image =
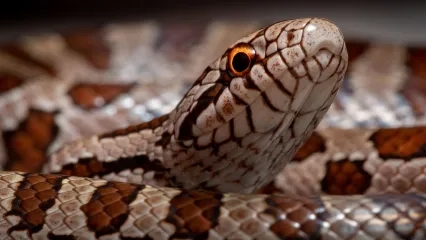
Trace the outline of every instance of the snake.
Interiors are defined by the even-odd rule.
[[[3,135],[17,151],[7,156],[16,160],[5,163],[5,170],[0,172],[0,239],[424,239],[426,232],[425,166],[423,137],[426,130],[423,126],[370,129],[317,128],[332,104],[342,84],[350,59],[342,32],[331,20],[320,18],[304,18],[277,22],[245,36],[228,47],[216,60],[211,62],[192,84],[174,108],[165,114],[147,121],[126,126],[60,143],[44,161],[37,148],[46,152],[46,141],[59,130],[55,127],[49,128],[55,120],[53,116],[37,109],[28,110],[38,124],[27,120],[16,126],[20,131],[6,131]],[[131,89],[134,84],[125,84],[117,88],[111,85],[91,89],[110,93],[103,99],[112,99],[118,92]],[[79,111],[101,104],[99,98],[94,101],[56,101],[80,106]],[[80,94],[90,98],[83,89],[91,83],[77,85],[66,93],[72,96]],[[13,88],[19,77],[7,75],[6,86]],[[31,60],[22,50],[11,47],[8,52]],[[105,63],[95,54],[90,56],[99,68]],[[35,62],[41,68],[55,76],[54,70],[45,65]],[[27,135],[32,132],[40,134],[41,138],[34,142]],[[51,90],[48,82],[40,88],[48,94]],[[40,101],[44,103],[56,100],[51,96]],[[100,48],[103,54],[102,46],[88,44],[89,48]],[[10,98],[15,102],[18,97],[11,92]],[[34,92],[34,86],[29,84],[28,93]],[[21,68],[21,73],[29,73],[29,69]]]

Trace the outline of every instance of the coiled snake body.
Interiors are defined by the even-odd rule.
[[[273,239],[424,239],[426,210],[424,192],[423,160],[403,162],[409,147],[403,147],[387,153],[388,147],[404,143],[392,143],[391,137],[400,134],[406,139],[405,144],[414,145],[419,141],[422,128],[370,130],[345,130],[329,129],[313,132],[333,102],[348,66],[348,55],[342,34],[334,24],[324,19],[311,18],[283,21],[257,31],[237,41],[221,56],[208,66],[171,112],[148,122],[67,143],[50,155],[42,174],[6,171],[0,173],[0,239]],[[254,194],[278,175],[285,194]],[[345,136],[338,142],[332,141],[334,135]],[[383,179],[390,175],[394,178],[390,184]],[[411,179],[415,184],[408,186],[405,178]],[[366,178],[366,174],[374,175],[371,181]],[[281,172],[284,167],[292,158],[292,163]],[[380,161],[385,158],[391,159],[384,164]],[[327,172],[332,172],[331,177],[324,178]],[[39,118],[51,121],[40,113]],[[325,196],[320,189],[328,189]],[[351,193],[353,196],[335,196]],[[385,141],[373,141],[379,137]]]

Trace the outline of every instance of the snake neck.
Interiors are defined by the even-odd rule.
[[[303,143],[305,136],[298,138],[294,136],[294,132],[282,127],[291,123],[284,121],[277,130],[266,134],[252,133],[243,138],[231,138],[227,141],[220,144],[212,144],[204,145],[203,142],[207,142],[213,137],[208,134],[191,141],[176,141],[175,123],[173,116],[175,112],[171,113],[141,124],[136,125],[95,136],[78,140],[66,145],[51,155],[48,162],[45,166],[44,172],[57,173],[73,176],[90,177],[139,184],[170,187],[179,187],[189,189],[205,189],[222,192],[237,192],[246,193],[253,192],[272,179],[285,164],[291,159],[299,145]],[[218,129],[214,131],[214,139],[224,138],[224,133]]]
[[[207,140],[202,138],[212,138],[208,134],[191,142],[175,142],[173,134],[171,137],[170,142],[164,150],[167,157],[164,157],[164,163],[168,170],[170,184],[174,187],[178,187],[188,189],[205,189],[217,192],[252,193],[255,192],[267,183],[273,180],[274,178],[294,156],[299,148],[307,139],[311,134],[317,124],[315,121],[302,135],[296,135],[292,128],[293,122],[288,128],[284,128],[287,124],[284,120],[281,125],[273,131],[264,134],[256,133],[252,133],[242,138],[231,138],[227,141],[221,144],[215,144],[204,146],[201,143]],[[213,136],[221,134],[217,130]]]
[[[148,184],[158,186],[169,186],[169,169],[165,166],[164,162],[169,162],[171,157],[170,147],[170,139],[172,132],[170,132],[169,113],[150,121],[120,129],[99,135],[77,140],[65,145],[60,149],[50,155],[47,163],[44,167],[43,171],[49,173],[57,173],[74,176],[101,178],[109,180],[129,182],[139,184]]]

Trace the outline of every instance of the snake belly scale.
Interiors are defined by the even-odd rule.
[[[352,196],[310,195],[296,187],[301,183],[286,179],[289,194],[254,194],[263,186],[272,181],[291,160],[298,157],[297,151],[312,135],[324,139],[328,132],[313,132],[334,100],[348,66],[348,56],[344,39],[338,27],[326,19],[308,18],[279,22],[243,37],[227,49],[223,55],[209,65],[170,113],[147,122],[103,134],[84,138],[65,144],[57,151],[51,154],[41,173],[27,173],[15,171],[0,171],[0,239],[271,239],[425,239],[425,201],[422,191],[395,192],[396,187],[378,191],[371,190],[369,195],[362,195],[352,188],[340,191],[329,178],[330,192],[357,194]],[[354,169],[361,166],[349,161],[355,159],[359,149],[349,149],[355,153],[348,157],[349,163],[341,167],[343,172],[353,173],[355,187],[368,184]],[[371,140],[376,132],[361,132]],[[314,152],[320,153],[314,144],[306,158]],[[374,161],[366,161],[368,166],[374,165]],[[319,169],[326,163],[318,161]],[[315,170],[315,160],[309,166]],[[336,166],[330,166],[335,173]]]

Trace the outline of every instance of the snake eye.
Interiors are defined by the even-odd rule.
[[[242,76],[247,73],[250,69],[254,62],[255,57],[256,53],[254,49],[250,44],[245,43],[242,43],[238,44],[229,52],[228,57],[228,71],[234,76],[238,77]]]

